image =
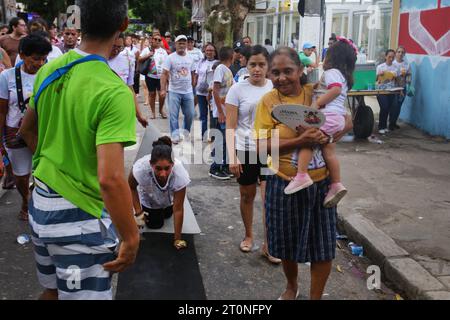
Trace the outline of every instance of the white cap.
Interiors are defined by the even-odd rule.
[[[184,35],[180,35],[176,37],[175,42],[177,42],[181,40],[187,41],[187,37]]]

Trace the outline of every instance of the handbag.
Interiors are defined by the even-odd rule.
[[[19,124],[19,128],[15,128],[7,126],[5,126],[4,133],[5,146],[10,149],[18,149],[27,147],[26,143],[18,133],[21,125],[22,119]],[[16,92],[17,93],[19,108],[23,115],[26,110],[26,104],[30,99],[24,100],[22,82],[21,74],[20,67],[21,69],[21,64],[15,67]]]
[[[152,62],[154,61],[153,57],[154,56],[150,57],[139,65],[139,73],[142,75],[147,76],[150,71],[152,66]]]

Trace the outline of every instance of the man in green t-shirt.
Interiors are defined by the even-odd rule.
[[[319,66],[319,56],[317,53],[316,48],[317,47],[312,44],[308,42],[305,42],[303,46],[303,51],[299,52],[299,57],[303,65],[308,69],[308,74],[312,69],[320,67]],[[311,57],[313,53],[315,53],[316,58],[315,62]]]
[[[78,64],[46,88],[36,103],[36,95],[41,85],[54,71],[86,56],[95,54],[107,59],[118,35],[127,29],[128,23],[127,13],[128,9],[127,0],[80,0],[82,41],[80,47],[45,65],[37,75],[33,95],[20,132],[34,153],[33,164],[35,187],[30,203],[30,223],[33,233],[38,279],[45,290],[41,299],[112,299],[111,276],[113,272],[121,272],[135,261],[139,243],[139,233],[134,219],[131,195],[124,173],[124,147],[136,143],[136,117],[133,94],[123,82],[109,67],[105,61],[91,61]],[[118,236],[122,241],[116,258],[115,252],[119,246]]]

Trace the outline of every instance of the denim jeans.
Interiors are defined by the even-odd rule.
[[[207,132],[208,128],[208,122],[209,110],[208,106],[207,97],[206,96],[198,95],[198,101],[200,113],[200,117],[202,128],[202,139],[205,139],[205,133]]]
[[[190,133],[195,113],[194,98],[193,93],[183,94],[169,92],[168,97],[168,107],[170,115],[169,117],[170,125],[171,135],[173,139],[179,139],[180,135],[179,124],[179,119],[180,107],[184,117],[184,129]]]
[[[226,137],[226,123],[219,123],[217,118],[214,118],[217,122],[216,132],[215,133],[216,135],[220,132],[221,136],[216,136],[215,135],[214,143],[214,147],[211,153],[211,157],[213,158],[213,162],[211,166],[210,171],[220,171],[226,168],[227,164],[227,160]],[[218,151],[216,155],[216,148],[222,148],[222,155]]]
[[[396,123],[392,121],[397,121],[400,111],[398,107],[397,99],[397,95],[381,95],[377,97],[380,106],[379,125],[379,130],[387,129],[388,116],[391,125]]]

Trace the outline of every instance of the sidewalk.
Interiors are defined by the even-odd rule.
[[[339,208],[341,229],[355,242],[363,245],[368,256],[381,267],[385,278],[412,299],[450,299],[450,205],[450,143],[439,137],[431,137],[408,125],[403,124],[401,130],[393,132],[385,137],[379,137],[383,144],[374,144],[367,142],[340,143],[337,148],[342,169],[343,181],[349,190],[349,194],[342,202]]]

